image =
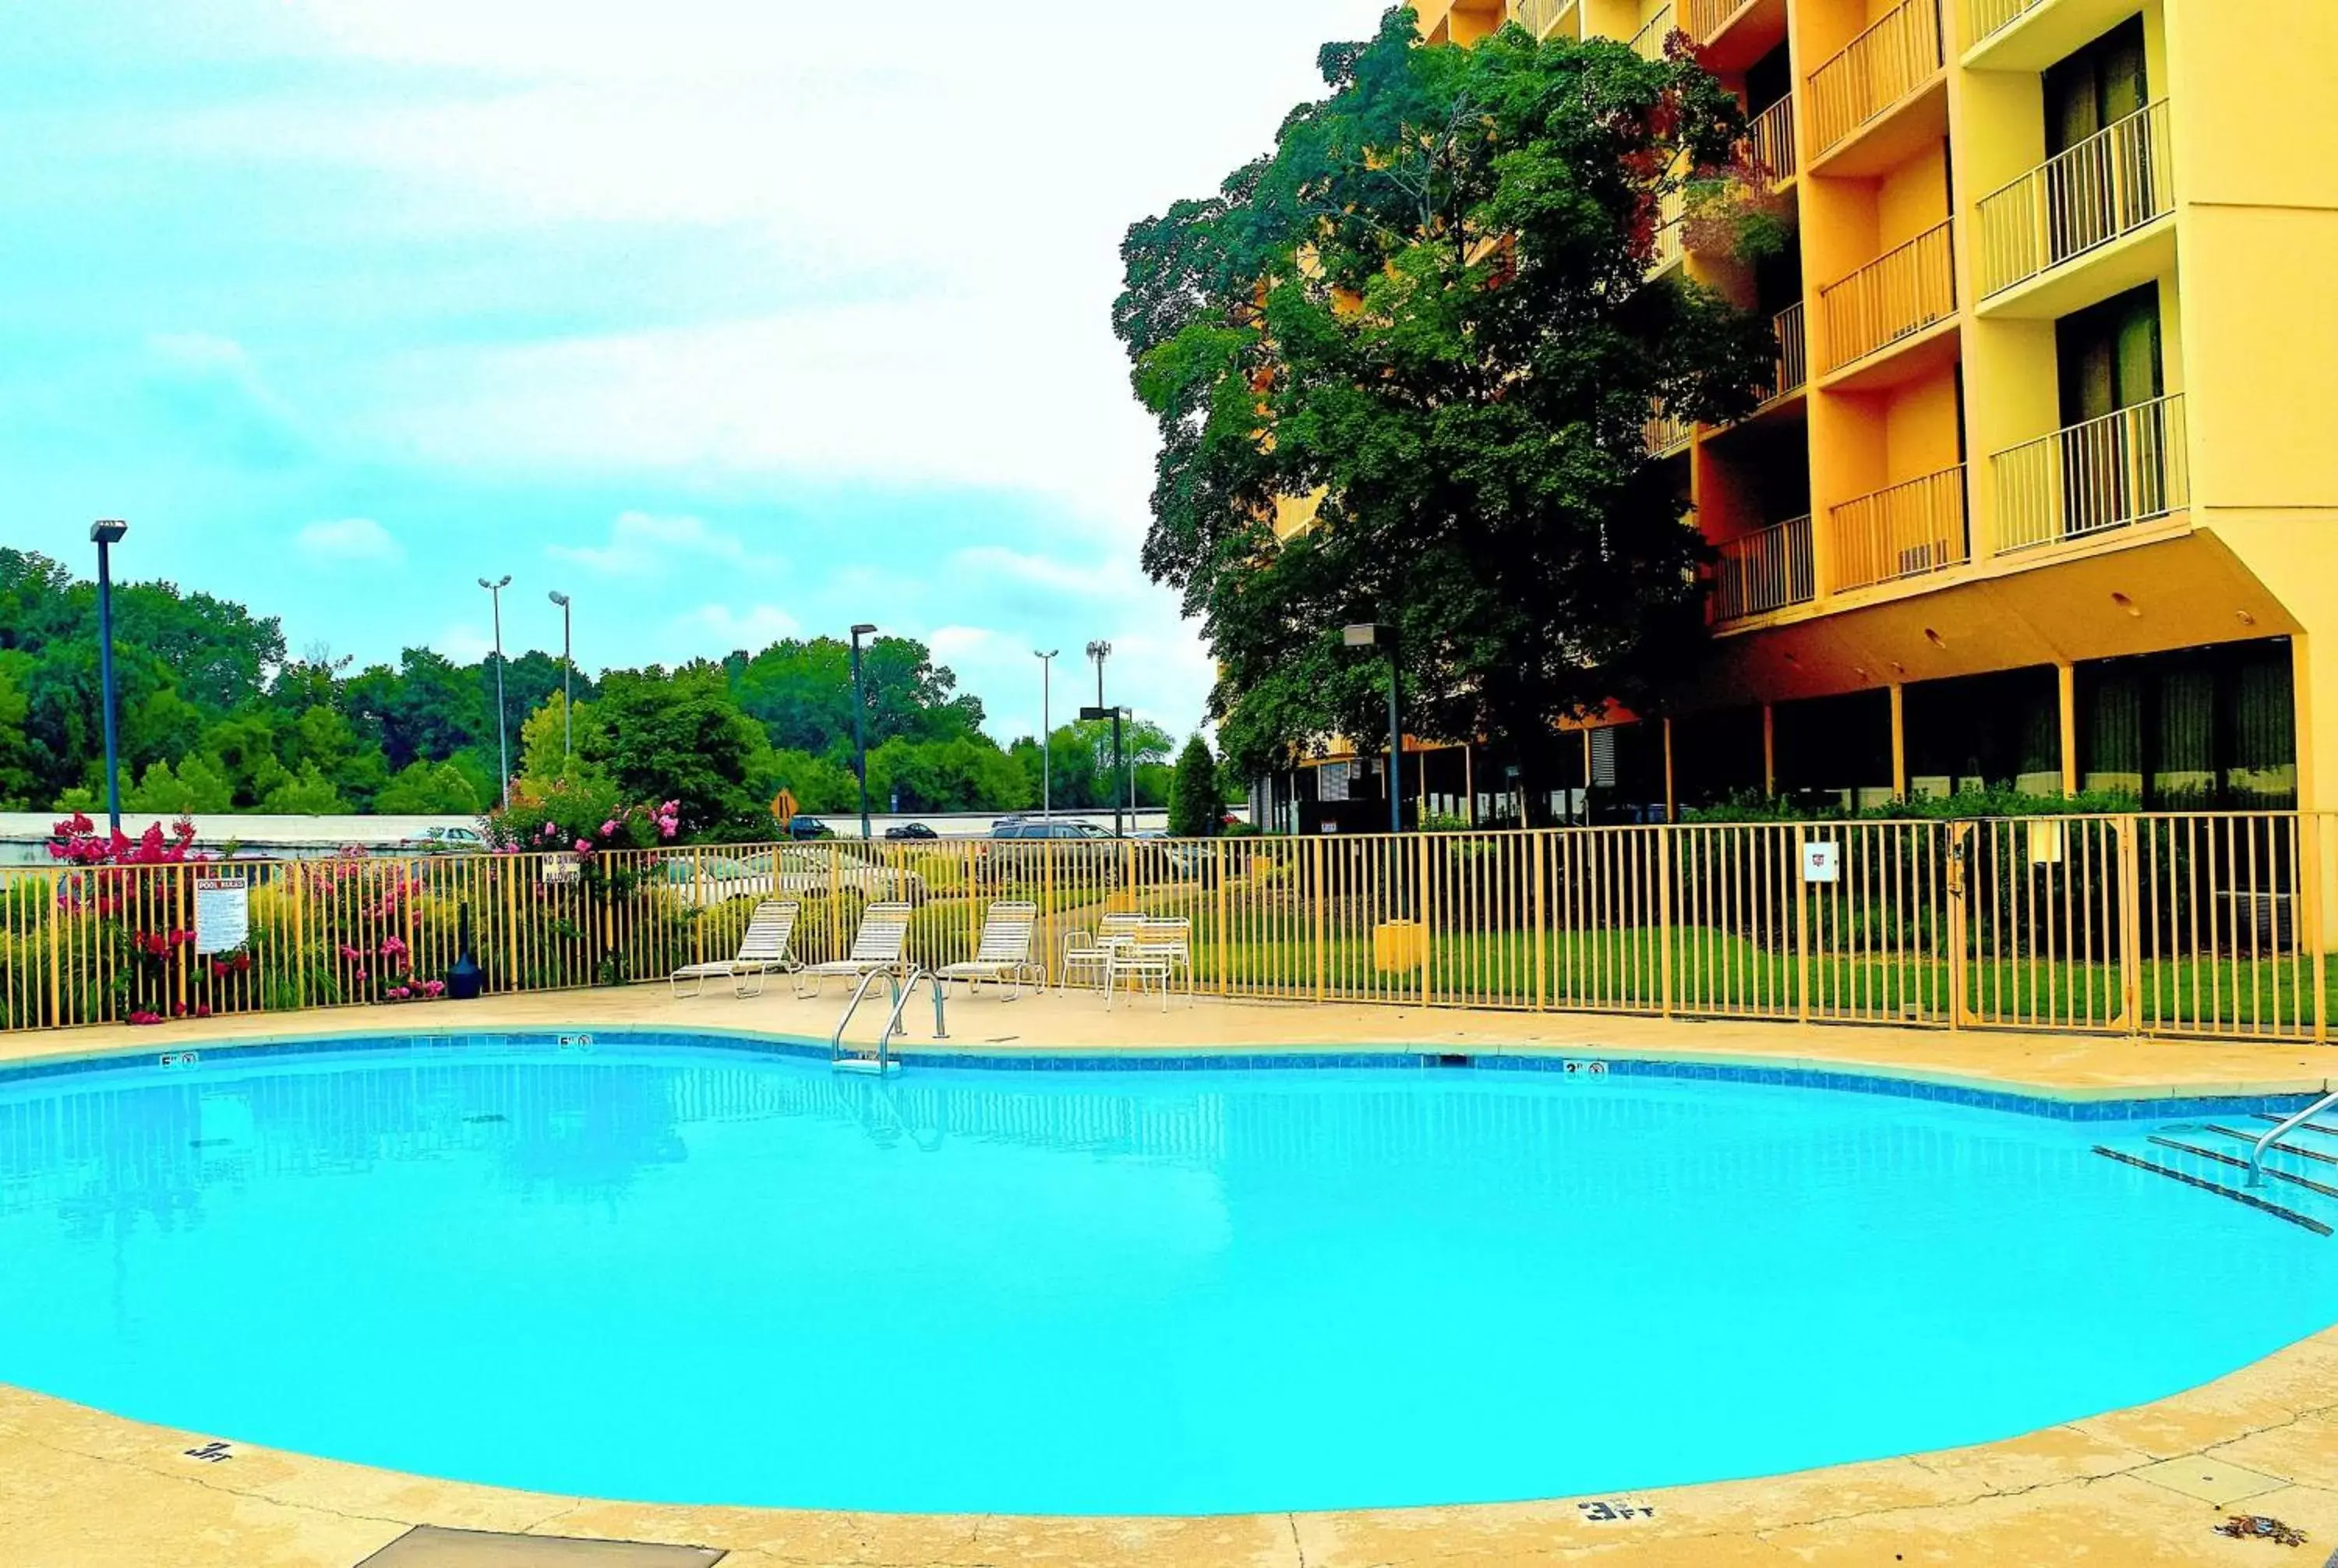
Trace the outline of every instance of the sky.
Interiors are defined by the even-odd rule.
[[[983,701],[1002,740],[1037,729],[1039,649],[1059,649],[1055,721],[1094,687],[1085,644],[1110,640],[1109,697],[1183,734],[1203,719],[1212,667],[1195,631],[1139,568],[1154,446],[1108,322],[1123,230],[1265,151],[1290,105],[1320,93],[1319,44],[1373,31],[1379,0],[1179,0],[1173,5],[932,0],[0,0],[0,539],[91,573],[90,520],[127,518],[116,573],[232,597],[282,620],[289,646],[380,662],[418,642],[467,659],[489,647],[492,603],[476,580],[502,577],[506,651],[559,647],[553,589],[574,596],[576,659],[588,669],[674,662],[868,623],[924,639]]]

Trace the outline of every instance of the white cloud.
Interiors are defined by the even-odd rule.
[[[757,604],[742,612],[722,603],[709,603],[678,617],[671,629],[683,651],[676,659],[717,658],[738,648],[758,652],[776,642],[798,636],[802,629],[794,616],[773,605]]]
[[[494,642],[488,631],[472,623],[461,622],[447,625],[427,645],[457,664],[473,663],[486,659],[494,651]]]
[[[295,550],[314,564],[396,565],[405,560],[405,547],[378,523],[368,517],[311,523],[299,530],[294,538]]]
[[[772,559],[757,555],[739,538],[712,530],[699,517],[685,515],[662,516],[629,510],[613,521],[608,544],[601,546],[547,545],[549,557],[612,576],[660,576],[709,563],[739,569],[771,570],[779,564]]]

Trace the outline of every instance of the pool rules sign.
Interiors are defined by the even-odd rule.
[[[199,956],[234,951],[245,946],[249,934],[249,882],[242,875],[203,877],[194,880],[195,951]]]

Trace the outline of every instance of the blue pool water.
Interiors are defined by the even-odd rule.
[[[890,1083],[833,1076],[822,1063],[715,1049],[603,1046],[588,1054],[476,1044],[113,1070],[0,1085],[0,1380],[207,1434],[473,1482],[647,1500],[926,1511],[1181,1514],[1513,1499],[1725,1478],[1989,1439],[2170,1393],[2225,1373],[2338,1319],[2338,1243],[2091,1154],[2104,1127],[1828,1090],[1481,1071],[1013,1072],[918,1068]]]

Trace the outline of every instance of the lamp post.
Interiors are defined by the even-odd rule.
[[[1097,692],[1095,710],[1093,715],[1084,711],[1083,717],[1103,718],[1108,716],[1105,710],[1105,664],[1114,650],[1109,641],[1096,640],[1086,644],[1086,654],[1095,664]],[[1111,791],[1115,808],[1115,835],[1119,838],[1123,831],[1123,801],[1120,781],[1122,745],[1121,735],[1121,719],[1117,710],[1109,713],[1114,721],[1114,774]]]
[[[856,769],[859,778],[861,832],[864,843],[871,838],[868,788],[864,720],[865,713],[865,691],[862,668],[861,638],[875,633],[877,628],[873,624],[859,623],[850,627],[851,647],[851,662],[854,693],[853,724],[856,752]]]
[[[121,811],[116,710],[113,658],[113,634],[111,607],[110,547],[123,538],[128,524],[120,520],[103,520],[92,524],[90,538],[97,545],[102,703],[107,807],[111,833],[121,833]]]
[[[509,775],[504,663],[500,637],[500,592],[512,583],[509,573],[494,583],[483,577],[477,580],[478,585],[490,593],[493,606],[494,653],[496,669],[496,696],[501,803],[507,809],[510,804]]]
[[[1401,834],[1401,782],[1400,675],[1398,661],[1398,641],[1395,627],[1384,623],[1351,624],[1343,629],[1342,641],[1349,647],[1378,647],[1385,650],[1389,662],[1389,767],[1387,783],[1390,834]]]
[[[1121,771],[1123,752],[1123,721],[1130,715],[1127,710],[1116,707],[1108,709],[1100,705],[1094,707],[1084,707],[1079,714],[1083,720],[1099,720],[1109,719],[1112,722],[1114,768],[1115,776]],[[1114,791],[1115,804],[1115,837],[1124,837],[1122,815],[1123,799],[1115,783]]]
[[[560,591],[552,591],[548,596],[551,603],[562,609],[564,626],[563,649],[564,745],[564,762],[571,756],[573,751],[573,705],[572,677],[573,673],[572,602],[569,595]]]
[[[1051,743],[1050,693],[1052,660],[1060,654],[1060,650],[1042,652],[1034,650],[1034,656],[1041,662],[1043,676],[1042,720],[1040,741],[1043,767],[1043,821],[1052,819],[1051,800]]]

